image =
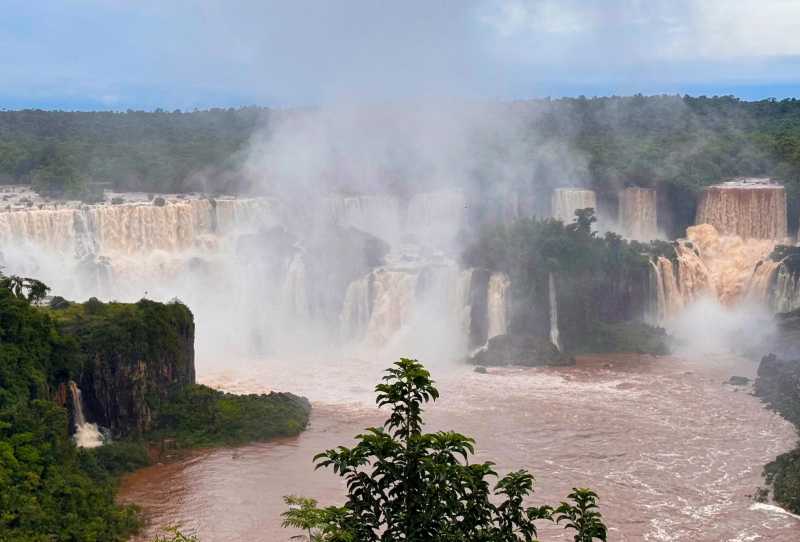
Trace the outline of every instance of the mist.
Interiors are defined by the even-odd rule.
[[[744,357],[758,357],[764,354],[765,345],[769,345],[777,331],[777,326],[773,313],[761,304],[752,302],[744,302],[731,307],[722,305],[716,298],[705,296],[683,309],[679,314],[664,325],[674,339],[674,353],[692,358],[708,356],[740,355]]]

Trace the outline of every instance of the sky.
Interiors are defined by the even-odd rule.
[[[800,0],[291,0],[0,0],[0,109],[183,109],[253,105],[277,107],[312,106],[344,102],[380,102],[424,99],[509,100],[542,97],[648,94],[736,95],[745,99],[800,97]]]

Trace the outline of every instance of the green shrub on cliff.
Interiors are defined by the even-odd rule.
[[[376,389],[378,407],[388,406],[391,412],[383,426],[371,428],[356,436],[357,444],[351,448],[342,446],[319,453],[315,459],[318,468],[328,468],[347,481],[346,503],[339,507],[319,508],[313,500],[294,497],[285,498],[290,507],[284,514],[284,526],[304,529],[313,542],[416,542],[439,541],[466,542],[531,542],[537,535],[536,521],[553,521],[574,532],[574,540],[578,542],[606,541],[607,531],[597,507],[597,495],[589,489],[576,489],[557,507],[524,505],[524,501],[533,493],[534,477],[524,470],[509,473],[491,487],[490,478],[498,478],[491,462],[471,463],[468,458],[476,452],[474,439],[451,431],[423,433],[423,405],[438,398],[439,393],[425,368],[415,360],[402,359],[391,368]]]

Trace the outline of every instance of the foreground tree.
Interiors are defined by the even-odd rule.
[[[342,507],[319,508],[314,500],[291,496],[285,499],[290,509],[283,514],[284,526],[305,529],[309,541],[340,542],[421,542],[426,541],[461,542],[533,542],[537,535],[536,520],[554,521],[575,532],[575,542],[606,541],[606,529],[597,510],[597,495],[590,490],[577,488],[555,509],[549,506],[525,506],[524,501],[533,491],[534,477],[524,470],[515,471],[499,479],[492,489],[488,479],[497,476],[492,463],[469,463],[469,457],[474,454],[474,440],[455,432],[423,433],[422,405],[438,398],[439,394],[427,370],[416,360],[402,359],[391,368],[376,389],[378,407],[390,407],[391,413],[383,427],[372,428],[357,436],[358,442],[353,448],[337,447],[315,456],[316,468],[330,468],[347,481],[347,499]]]

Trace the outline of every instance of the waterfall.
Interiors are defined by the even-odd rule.
[[[666,319],[667,311],[667,305],[665,292],[663,275],[660,267],[661,263],[649,259],[650,271],[650,300],[647,318],[648,322],[653,325],[658,325]],[[671,262],[667,260],[667,264],[671,266]]]
[[[366,332],[369,323],[371,312],[371,305],[370,286],[372,275],[370,272],[367,276],[354,280],[347,288],[340,318],[340,332],[342,339],[346,341],[355,340],[360,340]]]
[[[667,258],[663,257],[659,257],[657,262],[661,277],[661,281],[664,291],[664,298],[665,302],[664,309],[664,316],[668,317],[676,315],[685,305],[684,298],[677,279],[673,262]]]
[[[367,327],[366,338],[371,345],[379,345],[387,342],[402,328],[411,321],[414,305],[418,274],[404,270],[394,270],[380,269],[373,273],[372,309]]]
[[[507,297],[511,283],[506,273],[496,272],[491,274],[488,285],[487,292],[488,332],[488,338],[507,333],[508,301]]]
[[[777,283],[777,276],[783,262],[773,260],[769,257],[757,263],[746,288],[748,298],[757,301],[762,301],[770,299],[771,294],[770,290],[772,285]]]
[[[157,250],[173,252],[188,249],[195,245],[199,237],[214,233],[217,228],[222,232],[245,227],[251,230],[273,226],[279,222],[279,213],[274,202],[266,199],[227,199],[214,201],[196,198],[171,201],[159,206],[150,202],[136,201],[115,205],[104,204],[75,206],[70,208],[23,210],[13,210],[0,213],[0,242],[24,241],[71,256],[74,252],[81,256],[91,253],[134,255]]]
[[[7,271],[42,279],[59,295],[78,301],[92,296],[132,303],[144,297],[159,300],[179,298],[193,309],[198,327],[198,348],[204,358],[233,352],[237,355],[295,353],[309,353],[340,338],[342,344],[405,345],[439,342],[454,345],[469,336],[471,315],[471,271],[463,271],[447,255],[462,228],[467,208],[465,195],[457,190],[414,194],[406,201],[391,195],[323,195],[288,209],[289,203],[271,198],[210,198],[176,195],[150,201],[141,194],[119,194],[123,203],[84,204],[77,202],[10,207],[0,214],[0,242]],[[363,260],[337,266],[334,243],[318,242],[331,224],[360,229],[388,241],[392,249],[386,259],[390,264],[370,270],[369,266],[383,258],[382,248],[364,243]],[[346,257],[361,258],[361,248]],[[331,267],[327,278],[320,262]],[[329,278],[335,289],[319,283]]]
[[[71,255],[75,241],[74,216],[77,211],[73,209],[25,209],[0,212],[0,240],[4,245],[14,242],[25,241],[39,246],[44,249],[51,250],[58,254]]]
[[[717,297],[726,298],[724,293],[729,291],[725,283],[716,283],[708,266],[709,260],[700,249],[704,245],[699,245],[694,231],[689,233],[689,240],[680,240],[676,242],[677,266],[677,283],[680,299],[679,306],[685,306],[708,294],[717,295]]]
[[[340,335],[346,345],[397,349],[402,356],[402,349],[419,349],[436,342],[441,343],[436,355],[452,355],[462,353],[458,350],[465,346],[470,327],[470,288],[473,270],[460,270],[452,261],[444,264],[424,265],[420,267],[395,268],[391,267],[375,269],[366,276],[355,280],[348,286],[339,319]]]
[[[558,188],[553,191],[551,199],[551,214],[554,219],[560,220],[566,224],[572,223],[575,219],[575,211],[579,209],[592,208],[597,210],[596,194],[592,190],[572,188]]]
[[[783,240],[788,236],[787,219],[787,203],[786,192],[783,186],[772,183],[764,179],[745,179],[723,183],[707,188],[703,193],[698,206],[695,224],[711,224],[723,235],[734,235],[746,239],[764,239]]]
[[[622,231],[627,238],[643,241],[649,241],[657,238],[657,195],[654,189],[635,187],[629,187],[619,193],[619,220]]]
[[[312,310],[308,293],[308,287],[305,261],[302,253],[298,251],[289,261],[285,275],[282,291],[283,305],[285,309],[285,314],[289,315],[294,318],[304,319],[308,319],[311,315]]]
[[[74,381],[69,381],[68,385],[72,401],[75,428],[74,441],[78,447],[87,448],[93,448],[103,445],[103,437],[97,425],[86,421],[84,413],[84,407],[80,389]]]
[[[555,280],[552,272],[548,274],[548,287],[550,311],[550,341],[558,350],[562,350],[560,339],[558,317],[557,294]]]
[[[771,306],[776,313],[788,312],[800,309],[800,273],[792,273],[788,266],[784,262],[780,262],[775,276],[774,287],[769,297]]]
[[[781,272],[782,264],[771,260],[769,256],[774,247],[774,241],[767,239],[744,239],[738,236],[720,234],[713,225],[705,224],[687,228],[687,238],[675,241],[675,260],[661,257],[651,264],[652,283],[655,289],[651,302],[653,306],[651,313],[659,323],[676,315],[685,307],[703,297],[709,296],[725,306],[733,306],[746,299],[771,306],[777,311],[781,307],[793,306],[795,281],[787,274]]]

